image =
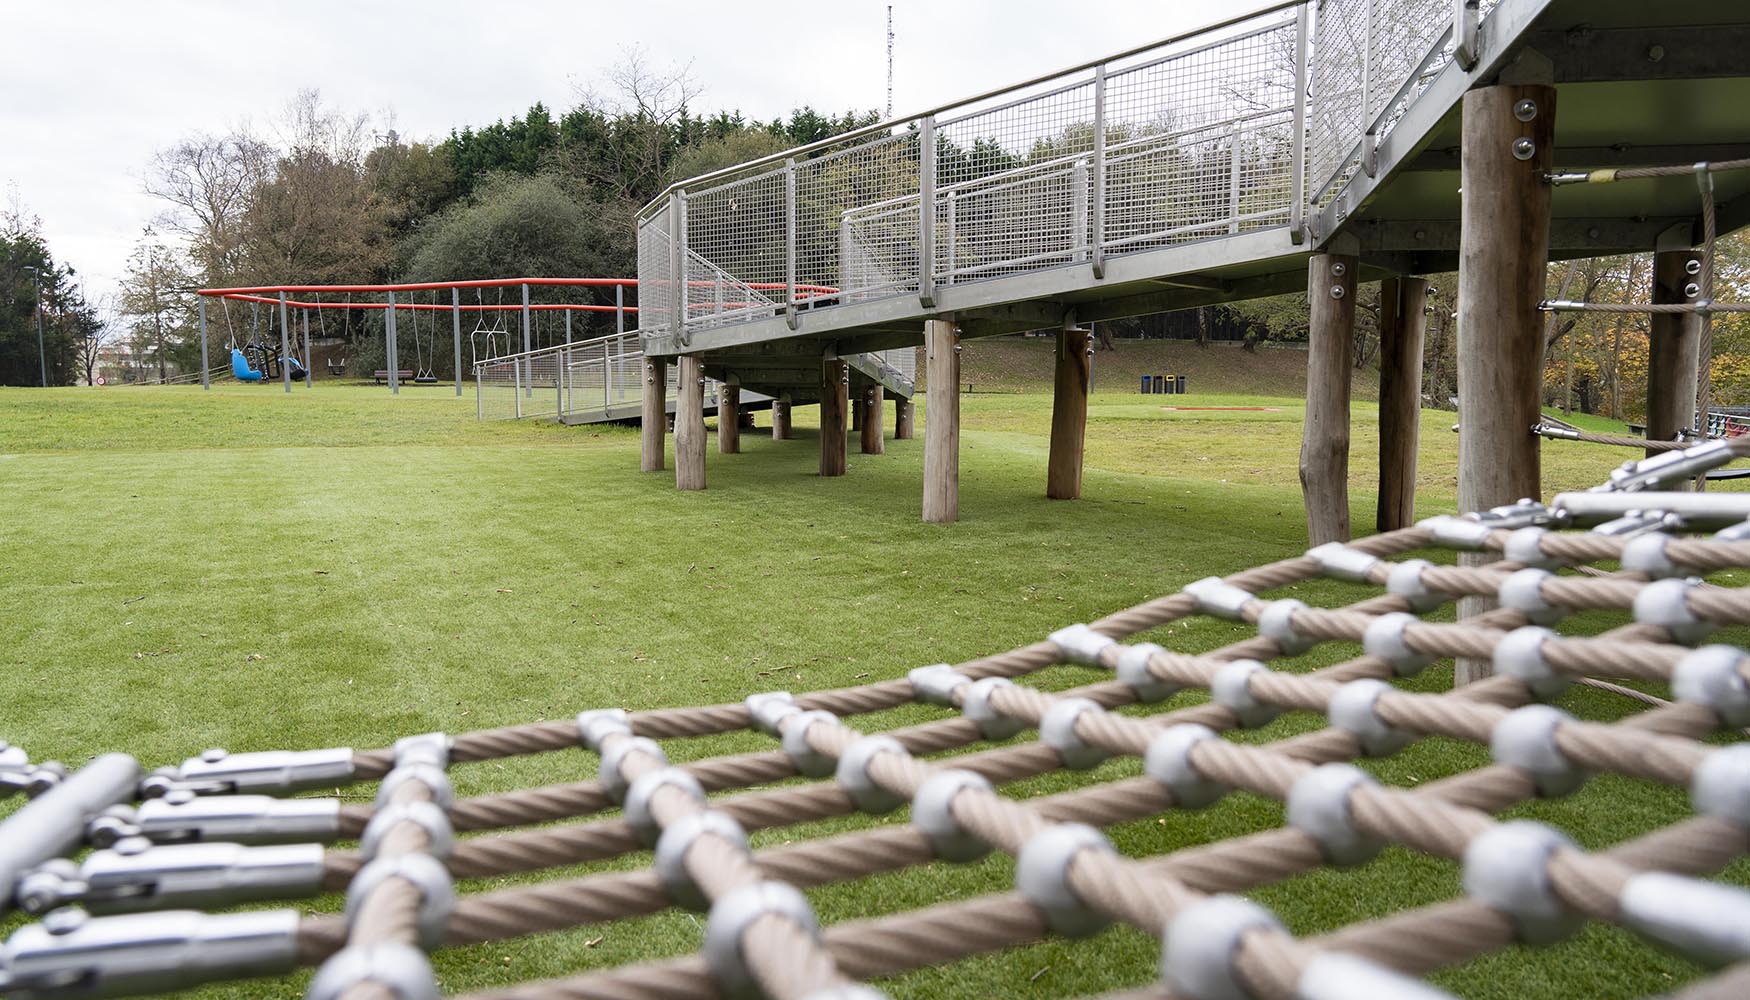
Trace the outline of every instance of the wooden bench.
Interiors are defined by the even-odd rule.
[[[396,382],[410,382],[415,374],[410,370],[396,370]],[[390,373],[388,370],[378,370],[373,373],[373,379],[379,384],[385,384],[388,382]]]

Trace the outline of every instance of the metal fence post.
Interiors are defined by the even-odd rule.
[[[1106,189],[1106,92],[1107,86],[1106,67],[1103,63],[1095,68],[1094,85],[1094,109],[1092,158],[1090,239],[1091,243],[1089,256],[1095,280],[1104,279],[1105,265],[1104,249],[1106,222],[1105,217]]]
[[[514,412],[516,418],[520,419],[523,414],[523,407],[522,403],[524,387],[524,382],[521,356],[512,362],[513,372],[513,390]]]
[[[786,158],[784,171],[785,193],[786,298],[785,311],[787,324],[792,331],[797,328],[799,321],[797,310],[797,182],[795,174],[796,165],[794,158]]]
[[[624,321],[625,315],[623,298],[624,286],[620,284],[615,284],[615,331],[617,335],[624,333]]]
[[[461,317],[459,297],[459,288],[452,286],[452,309],[453,331],[454,363],[455,393],[457,397],[461,397],[463,380],[462,376],[460,339],[461,335]]]
[[[1078,159],[1072,166],[1070,175],[1071,201],[1070,259],[1081,261],[1089,259],[1088,233],[1089,211],[1089,168],[1085,161]]]
[[[303,360],[305,371],[307,389],[313,387],[313,352],[311,343],[309,326],[310,310],[307,308],[302,311]]]
[[[522,319],[522,335],[523,349],[522,356],[518,362],[519,367],[524,364],[530,364],[529,376],[525,381],[525,391],[532,396],[533,380],[532,359],[528,358],[531,348],[531,315],[529,286],[525,283],[521,285],[522,301],[521,313]]]
[[[670,195],[669,215],[672,289],[670,326],[674,341],[678,344],[684,344],[687,307],[689,298],[683,191],[678,189]]]
[[[386,365],[388,382],[393,395],[399,393],[396,309],[395,293],[391,291],[387,293],[385,314]]]
[[[564,346],[553,355],[557,366],[555,371],[556,405],[556,419],[562,419],[565,412],[565,383],[569,368],[569,354],[570,348],[569,335]]]
[[[944,249],[945,261],[942,278],[945,284],[954,284],[957,266],[957,198],[955,192],[951,191],[944,196],[945,209],[944,232],[946,241]]]
[[[203,390],[210,390],[210,371],[207,317],[207,298],[203,296],[198,296],[198,318],[200,342],[202,373],[201,379]]]
[[[1454,0],[1454,61],[1467,72],[1474,68],[1480,58],[1479,39],[1479,0]]]
[[[934,115],[923,118],[920,131],[920,194],[919,273],[918,278],[920,303],[927,310],[935,307],[935,227],[936,223],[935,202],[936,176],[936,127]]]
[[[286,294],[283,290],[278,293],[279,315],[281,340],[280,363],[284,391],[289,394],[291,390],[290,368],[287,362],[291,355],[288,325],[288,314]]]
[[[1228,230],[1230,234],[1239,232],[1241,184],[1241,155],[1242,127],[1237,124],[1233,128],[1230,140],[1230,171],[1229,186],[1230,220]]]
[[[1297,9],[1296,24],[1295,88],[1293,120],[1291,197],[1290,210],[1290,238],[1296,245],[1304,241],[1305,235],[1303,231],[1307,204],[1306,180],[1307,126],[1306,122],[1309,81],[1309,16],[1310,4],[1303,4]]]

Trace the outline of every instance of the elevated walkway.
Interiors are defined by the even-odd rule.
[[[1555,83],[1555,158],[1560,169],[1695,163],[1750,155],[1750,4],[1653,4],[1629,0],[1326,0],[1280,4],[1220,25],[675,185],[639,213],[639,272],[645,349],[654,356],[697,355],[713,377],[764,373],[767,385],[805,394],[818,379],[818,358],[921,344],[924,320],[952,317],[966,338],[1137,315],[1305,289],[1308,256],[1321,250],[1357,255],[1364,279],[1456,269],[1459,243],[1459,103],[1468,89],[1512,77]],[[1633,185],[1578,185],[1555,188],[1550,256],[1592,256],[1698,244],[1700,199],[1693,179],[1673,178]],[[1715,179],[1722,232],[1750,223],[1750,176],[1740,172]]]

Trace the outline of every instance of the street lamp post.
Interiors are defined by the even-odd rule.
[[[40,271],[38,267],[26,265],[25,269],[31,271],[33,275],[33,288],[35,299],[39,355],[39,375],[41,386],[46,388],[47,384],[46,373],[46,354],[44,344],[42,299],[41,294]]]

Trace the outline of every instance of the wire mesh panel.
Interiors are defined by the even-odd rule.
[[[707,327],[771,316],[783,307],[788,269],[785,171],[780,168],[685,195],[688,326]]]
[[[639,308],[638,318],[641,328],[650,331],[670,331],[675,295],[673,283],[673,243],[670,231],[672,224],[669,210],[666,203],[639,223],[637,236]]]
[[[1372,147],[1387,136],[1410,106],[1451,60],[1452,0],[1320,0],[1308,128],[1312,204],[1323,207],[1363,167]]]
[[[880,135],[798,161],[795,168],[797,281],[816,288],[798,297],[814,305],[864,300],[918,288],[920,157],[920,135],[913,130],[895,135]]]

